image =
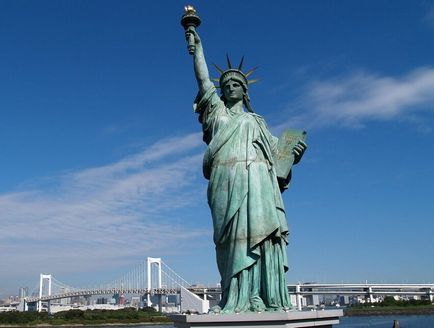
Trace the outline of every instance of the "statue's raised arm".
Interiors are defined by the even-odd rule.
[[[203,95],[213,84],[210,79],[208,69],[205,58],[201,40],[196,30],[191,28],[186,31],[186,37],[188,38],[193,34],[195,44],[194,53],[193,55],[195,75],[197,80],[200,93]]]
[[[205,58],[204,54],[201,40],[195,28],[200,24],[200,19],[195,10],[192,6],[185,6],[185,13],[180,23],[185,27],[185,33],[188,44],[189,53],[193,55],[195,76],[197,80],[200,94],[203,95],[213,84],[210,79],[208,69]]]
[[[199,93],[194,102],[194,109],[202,126],[204,141],[208,146],[203,158],[203,169],[204,177],[209,180],[207,193],[213,224],[217,263],[221,278],[222,297],[220,302],[211,309],[212,313],[268,312],[287,311],[292,307],[287,288],[286,277],[288,262],[286,249],[289,233],[281,191],[286,188],[289,182],[292,165],[302,157],[305,147],[305,143],[298,143],[298,138],[294,139],[292,133],[283,141],[280,154],[278,139],[271,134],[263,117],[253,112],[248,91],[249,85],[255,81],[248,79],[255,69],[243,72],[243,57],[237,67],[232,66],[229,56],[227,60],[228,68],[224,70],[216,66],[220,75],[215,86],[210,78],[204,54],[201,40],[196,30],[200,23],[200,19],[193,7],[187,6],[181,23],[185,29],[189,53],[193,56],[195,73],[199,88]],[[276,169],[282,166],[284,185],[280,186]]]

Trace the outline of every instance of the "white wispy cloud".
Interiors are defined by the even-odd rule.
[[[426,11],[426,13],[424,17],[423,16],[423,21],[429,25],[429,26],[434,27],[434,5],[425,5],[424,8]]]
[[[26,190],[0,194],[0,253],[1,260],[0,273],[3,278],[27,272],[35,276],[43,271],[76,272],[109,266],[114,262],[143,257],[147,254],[160,253],[195,238],[209,234],[208,230],[183,225],[176,213],[181,209],[194,205],[204,190],[197,188],[197,181],[200,177],[202,150],[198,148],[202,143],[201,134],[192,134],[181,137],[160,141],[141,152],[107,165],[64,174],[54,178],[55,182],[50,188],[34,186]]]
[[[393,77],[364,72],[358,72],[351,75],[323,80],[318,80],[308,84],[298,102],[292,105],[292,113],[295,113],[289,121],[283,123],[281,127],[286,126],[302,126],[307,128],[337,125],[352,127],[362,127],[367,121],[378,120],[416,120],[423,112],[434,111],[434,68],[426,67],[416,69],[402,76]]]

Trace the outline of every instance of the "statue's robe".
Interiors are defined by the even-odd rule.
[[[286,285],[285,273],[288,268],[286,250],[288,231],[284,207],[273,163],[273,153],[276,149],[278,139],[271,135],[262,117],[252,113],[234,113],[224,105],[223,101],[218,96],[213,86],[203,96],[199,97],[195,109],[203,126],[204,140],[208,145],[203,164],[204,176],[209,179],[208,192],[208,201],[212,214],[218,268],[220,272],[223,297],[220,305],[225,312],[241,312],[250,310],[279,309],[291,307]]]

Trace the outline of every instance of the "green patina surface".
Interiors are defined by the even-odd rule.
[[[292,164],[298,163],[302,156],[306,147],[303,141],[305,132],[287,133],[281,142],[271,134],[264,119],[253,111],[248,93],[250,71],[246,73],[242,72],[243,59],[238,67],[234,69],[228,57],[228,70],[217,67],[221,77],[217,79],[222,92],[220,96],[210,78],[202,47],[202,43],[193,23],[199,21],[193,9],[189,7],[182,21],[186,31],[189,53],[193,55],[194,68],[199,90],[194,106],[203,130],[203,138],[208,147],[204,156],[203,169],[205,178],[209,179],[208,192],[208,201],[212,215],[217,262],[221,277],[222,301],[211,311],[226,313],[254,311],[282,311],[292,308],[287,289],[285,273],[288,269],[288,263],[286,250],[289,233],[281,193],[289,183]],[[286,172],[284,177],[278,178],[276,173],[277,161],[281,171]],[[293,140],[296,135],[300,140]]]

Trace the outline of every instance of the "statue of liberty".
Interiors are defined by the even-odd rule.
[[[218,95],[216,87],[210,79],[201,40],[193,25],[183,24],[186,29],[186,37],[189,42],[189,50],[193,57],[195,74],[199,90],[194,106],[203,130],[203,140],[208,145],[203,162],[203,171],[205,178],[209,180],[207,196],[212,215],[217,263],[221,277],[222,299],[219,305],[210,310],[216,313],[228,313],[274,311],[285,311],[292,308],[287,289],[286,274],[288,267],[287,253],[288,235],[288,227],[281,194],[289,182],[290,173],[286,179],[278,179],[276,172],[276,161],[278,149],[278,139],[271,134],[263,118],[254,112],[251,106],[248,91],[250,83],[249,78],[253,71],[243,72],[243,59],[238,67],[234,69],[228,57],[228,70],[217,68],[220,74],[217,87],[221,88],[221,96]],[[291,150],[293,160],[290,165],[299,163],[307,145],[300,139]],[[193,8],[189,6],[183,18],[187,16],[198,18]]]

